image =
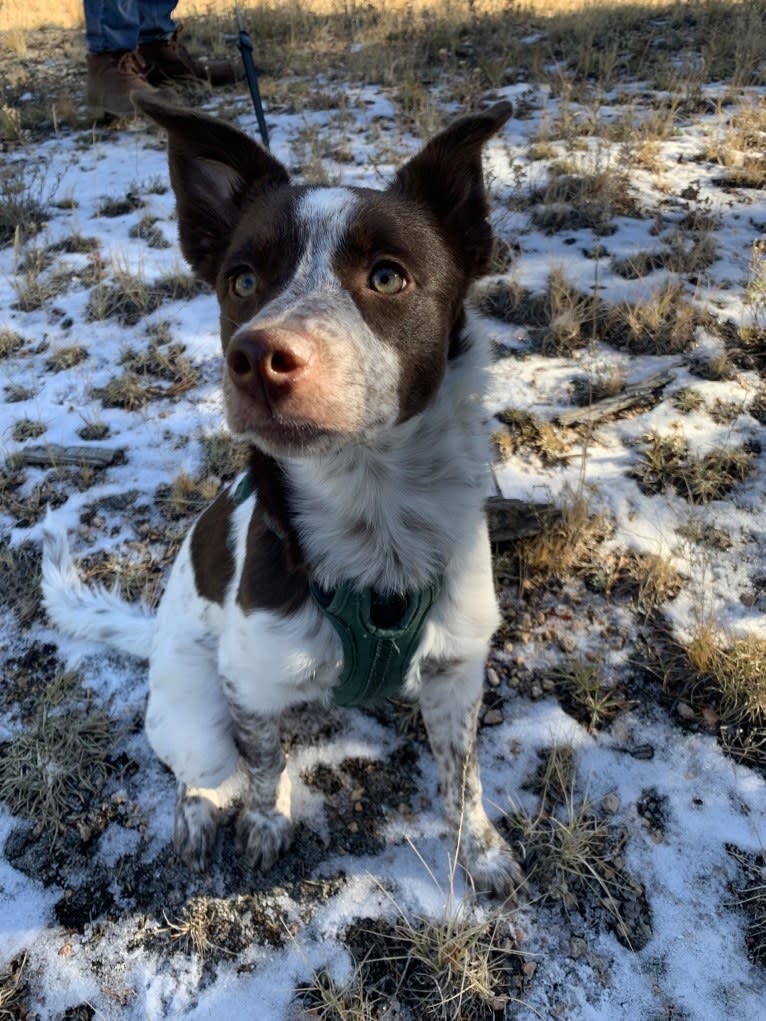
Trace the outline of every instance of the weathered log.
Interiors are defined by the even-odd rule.
[[[538,535],[561,518],[561,510],[552,504],[531,503],[527,501],[496,496],[488,498],[485,504],[486,508],[491,542],[509,542]]]
[[[675,377],[668,369],[656,374],[638,383],[627,386],[618,394],[605,398],[590,405],[561,412],[555,420],[560,426],[568,426],[593,423],[650,400]]]
[[[10,467],[33,466],[43,467],[80,466],[90,466],[96,468],[103,468],[116,463],[121,463],[125,458],[124,450],[120,448],[112,448],[85,446],[65,446],[57,444],[47,444],[43,445],[30,445],[10,455],[7,460]]]

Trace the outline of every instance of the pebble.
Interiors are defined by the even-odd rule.
[[[587,946],[586,942],[583,938],[576,936],[571,936],[569,942],[569,957],[574,960],[579,960],[587,953]]]
[[[619,810],[621,802],[619,796],[614,792],[609,792],[601,799],[601,807],[603,811],[611,815],[613,815]]]
[[[497,725],[503,722],[503,715],[500,709],[493,708],[486,711],[483,718],[483,723],[488,726]]]
[[[500,686],[500,679],[497,672],[492,666],[487,668],[487,679],[488,683],[491,687],[496,688]]]
[[[559,635],[558,642],[559,647],[564,653],[571,654],[577,649],[577,642],[573,635],[567,634]]]
[[[549,677],[545,677],[542,681],[542,687],[544,692],[549,693],[555,692],[556,688],[556,683],[553,679]]]
[[[543,689],[539,682],[534,682],[531,687],[530,694],[531,698],[535,700],[542,698],[543,694]]]
[[[690,721],[694,720],[696,718],[696,714],[693,708],[684,702],[679,702],[677,705],[677,710],[679,715],[683,720]]]

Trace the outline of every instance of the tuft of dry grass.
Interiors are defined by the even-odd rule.
[[[621,713],[631,707],[632,703],[628,701],[620,684],[609,683],[604,676],[603,663],[597,660],[590,662],[582,658],[576,658],[567,661],[552,672],[550,676],[564,695],[565,708],[592,733],[608,723]]]
[[[745,878],[745,885],[734,888],[734,893],[737,905],[744,910],[748,918],[746,941],[748,955],[753,962],[762,965],[766,964],[766,861],[763,854],[752,855],[733,847],[729,847],[729,853],[737,862]]]
[[[0,168],[0,247],[29,238],[39,231],[47,219],[46,167],[36,170],[30,168],[28,162],[18,162],[4,161]],[[2,131],[2,119],[0,119],[0,134]]]
[[[535,813],[516,809],[511,820],[511,829],[525,853],[525,865],[530,884],[538,888],[542,901],[559,902],[567,912],[596,910],[605,912],[618,939],[630,949],[639,950],[651,936],[651,915],[642,886],[626,873],[619,857],[620,842],[610,836],[609,828],[587,796],[577,797],[574,755],[571,746],[563,745],[550,749],[534,784],[541,788],[540,805]]]
[[[368,919],[355,924],[344,936],[355,965],[349,979],[341,985],[323,970],[314,975],[309,985],[297,991],[309,1016],[330,1021],[376,1021],[392,1009],[403,1016],[421,1018],[425,1021],[492,1021],[513,1002],[518,1002],[513,994],[523,975],[523,956],[517,946],[507,917],[500,912],[474,919],[466,902],[449,906],[439,918],[410,917],[397,906],[399,917],[394,922]]]
[[[734,758],[762,769],[766,767],[766,641],[754,635],[736,636],[725,630],[712,615],[700,613],[690,637],[684,641],[673,639],[664,627],[658,631],[650,655],[653,670],[685,723],[716,733],[724,750]]]
[[[182,393],[196,386],[199,381],[199,373],[185,354],[185,347],[181,342],[162,346],[156,343],[151,343],[144,351],[129,350],[123,354],[121,361],[130,375],[139,377],[148,375],[157,377],[171,383],[173,395]]]
[[[18,352],[23,347],[25,342],[23,338],[13,330],[6,328],[0,329],[0,360]]]
[[[92,708],[71,708],[61,712],[43,704],[34,725],[4,743],[0,757],[0,798],[14,812],[32,820],[39,832],[49,831],[53,842],[86,810],[90,800],[101,788],[110,769],[108,757],[113,737],[113,723],[106,713]]]
[[[100,400],[105,408],[119,408],[131,411],[136,411],[146,406],[152,398],[149,391],[133,373],[126,372],[121,376],[112,378],[102,387],[93,388],[91,392],[94,397]]]
[[[570,491],[560,506],[560,516],[543,520],[539,533],[518,540],[511,551],[497,557],[495,563],[497,574],[517,579],[521,593],[546,585],[554,579],[565,578],[568,574],[587,571],[593,564],[597,549],[610,532],[610,526],[604,514],[595,512],[584,494]]]
[[[12,439],[16,442],[24,442],[31,439],[37,438],[45,433],[47,429],[46,423],[39,421],[26,418],[15,421],[12,432]]]
[[[61,347],[52,352],[46,361],[46,367],[52,372],[60,372],[71,368],[79,364],[88,358],[89,354],[87,348],[78,344]]]
[[[14,959],[0,970],[0,1021],[18,1021],[31,1015],[24,1006],[24,995],[26,982],[24,973],[27,959],[25,955]]]
[[[752,472],[754,464],[754,453],[745,447],[717,448],[699,457],[691,456],[685,438],[679,435],[662,436],[656,433],[649,433],[645,440],[645,444],[633,474],[643,492],[651,495],[662,492],[671,487],[681,496],[693,503],[703,504],[722,497]]]
[[[551,423],[546,422],[529,412],[509,407],[496,415],[500,422],[507,427],[507,432],[494,432],[493,437],[499,453],[505,459],[521,451],[529,451],[536,455],[544,465],[552,465],[566,462],[572,445],[571,438]]]
[[[218,492],[219,484],[215,477],[209,476],[203,479],[195,478],[182,471],[172,483],[164,507],[166,513],[173,519],[182,518],[198,514],[209,503],[214,499]]]

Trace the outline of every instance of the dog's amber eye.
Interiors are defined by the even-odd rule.
[[[369,280],[369,287],[380,294],[391,295],[401,292],[406,286],[407,281],[402,272],[395,265],[388,263],[381,263],[372,270]]]
[[[241,298],[246,298],[252,296],[256,289],[257,281],[255,274],[251,271],[247,270],[239,273],[233,278],[232,285],[233,290],[236,295]]]

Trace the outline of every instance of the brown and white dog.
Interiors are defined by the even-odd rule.
[[[459,858],[478,889],[507,894],[520,879],[518,865],[485,813],[477,761],[476,730],[488,644],[498,620],[483,507],[486,472],[480,405],[488,356],[486,338],[466,303],[470,284],[487,268],[493,245],[481,164],[482,147],[509,119],[511,107],[505,102],[454,122],[403,166],[387,190],[292,186],[282,164],[234,127],[193,111],[142,98],[141,108],[168,131],[170,175],[177,202],[181,249],[196,273],[218,292],[224,364],[223,390],[229,428],[252,444],[249,472],[201,514],[178,555],[156,616],[110,593],[81,584],[63,535],[47,527],[42,588],[48,613],[60,630],[150,658],[147,738],[179,781],[174,841],[181,858],[200,871],[208,867],[222,811],[238,806],[237,847],[253,867],[269,868],[289,844],[292,829],[287,772],[280,740],[280,715],[291,704],[331,701],[349,656],[387,692],[378,670],[381,650],[396,656],[405,642],[385,638],[413,597],[422,610],[409,656],[399,663],[403,694],[418,699],[438,768],[447,814],[459,835]],[[323,606],[340,587],[350,593],[352,617],[367,598],[367,630],[350,636]]]

